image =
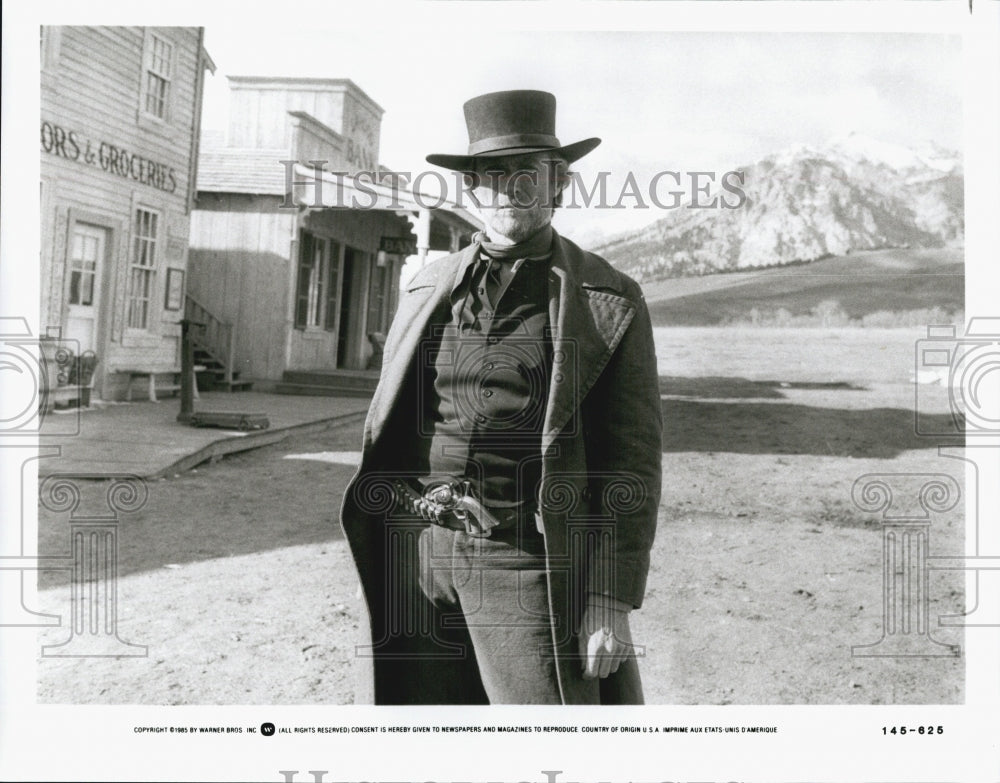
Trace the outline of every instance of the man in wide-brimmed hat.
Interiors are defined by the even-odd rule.
[[[596,137],[564,146],[555,135],[555,97],[543,91],[519,90],[482,95],[464,104],[470,142],[467,155],[429,155],[427,161],[465,174],[466,187],[485,227],[468,248],[426,266],[406,287],[386,342],[382,375],[366,421],[361,465],[343,498],[342,522],[359,571],[371,621],[371,639],[357,654],[372,664],[375,703],[642,703],[642,693],[628,617],[643,601],[662,478],[660,397],[649,314],[637,283],[559,235],[549,225],[572,163],[601,143]]]

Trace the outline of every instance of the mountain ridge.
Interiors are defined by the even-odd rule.
[[[735,209],[705,209],[679,208],[646,227],[618,234],[595,247],[594,251],[641,282],[813,260],[864,250],[892,248],[960,246],[964,238],[964,175],[959,155],[929,141],[916,150],[849,133],[818,149],[800,144],[767,156],[741,169],[746,201]]]

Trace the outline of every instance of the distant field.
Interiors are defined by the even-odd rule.
[[[686,327],[658,327],[653,330],[660,377],[710,380],[717,383],[725,379],[746,379],[750,381],[863,384],[909,384],[915,372],[915,353],[917,341],[927,336],[926,328],[874,329],[793,329],[761,328],[757,329]]]
[[[807,316],[824,302],[836,302],[847,317],[855,320],[881,312],[901,313],[936,308],[951,313],[964,309],[964,270],[963,249],[947,248],[928,250],[891,250],[866,252],[828,258],[805,265],[662,281],[643,285],[654,326],[713,326],[753,320],[753,311],[765,315],[783,311],[791,316]]]

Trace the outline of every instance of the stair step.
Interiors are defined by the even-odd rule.
[[[231,392],[248,391],[252,390],[253,381],[240,381],[234,380],[231,384],[224,381],[210,381],[204,384],[199,381],[199,390],[204,391],[222,391]]]
[[[328,386],[340,389],[350,388],[372,393],[377,385],[379,374],[373,371],[346,370],[330,371],[314,371],[292,370],[283,372],[282,382],[287,384],[313,386]]]

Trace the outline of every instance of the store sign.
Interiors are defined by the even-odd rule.
[[[131,152],[107,141],[94,142],[83,137],[74,130],[68,130],[56,124],[44,121],[41,124],[41,147],[46,153],[100,168],[104,171],[127,179],[131,179],[169,193],[175,192],[177,188],[175,170],[169,166]]]
[[[414,238],[394,237],[382,236],[380,240],[379,250],[386,253],[404,256],[412,255],[417,252],[416,240]]]

